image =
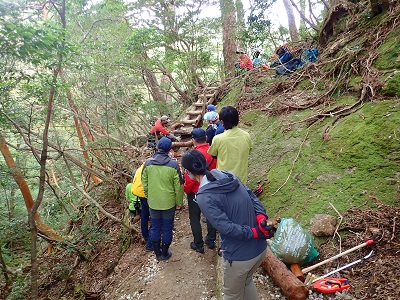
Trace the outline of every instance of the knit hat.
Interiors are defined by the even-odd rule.
[[[168,138],[166,137],[162,137],[158,142],[158,143],[157,147],[158,151],[167,152],[171,149],[172,145],[172,141]]]

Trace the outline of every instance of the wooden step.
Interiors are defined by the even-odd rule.
[[[203,111],[201,110],[197,110],[193,111],[188,111],[187,114],[190,115],[196,115],[203,114]]]
[[[186,119],[182,120],[182,123],[185,124],[195,124],[197,121],[197,119],[187,120]]]
[[[214,94],[200,94],[199,93],[198,98],[209,98],[214,96]]]

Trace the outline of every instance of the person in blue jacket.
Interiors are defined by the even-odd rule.
[[[273,62],[271,63],[270,67],[274,67],[285,64],[287,62],[293,58],[292,53],[286,50],[288,48],[281,46],[276,50],[276,54],[279,55],[279,58]]]
[[[231,172],[215,170],[209,171],[207,163],[202,153],[197,150],[189,150],[182,158],[183,171],[191,178],[199,182],[199,188],[195,198],[202,212],[213,226],[220,234],[222,244],[224,263],[223,261],[224,284],[223,289],[224,295],[223,300],[229,300],[236,299],[257,300],[258,296],[257,290],[252,278],[254,273],[266,257],[267,239],[272,238],[274,231],[273,222],[267,221],[268,217],[264,208],[259,199]]]

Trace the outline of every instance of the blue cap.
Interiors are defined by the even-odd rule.
[[[210,111],[216,111],[215,106],[211,104],[210,104],[208,105],[207,106],[207,110]]]
[[[193,139],[197,139],[201,138],[206,137],[206,133],[204,129],[200,128],[196,128],[192,130],[191,134]]]
[[[172,141],[168,138],[166,137],[162,137],[159,141],[157,147],[158,150],[161,151],[167,152],[171,149],[172,145]]]

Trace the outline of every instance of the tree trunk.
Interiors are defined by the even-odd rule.
[[[243,4],[241,0],[235,0],[236,13],[237,25],[237,30],[236,34],[240,39],[239,38],[240,48],[244,49],[246,46],[242,40],[241,39],[243,35],[243,31],[245,28],[245,16]]]
[[[296,25],[295,19],[291,3],[289,0],[283,0],[283,4],[284,4],[287,15],[288,21],[288,25],[291,38],[291,40],[293,43],[297,43],[301,40],[300,39]]]
[[[233,0],[220,0],[220,6],[222,18],[223,36],[223,47],[224,69],[224,74],[228,77],[232,77],[234,73],[235,69],[234,65],[237,60],[236,53],[235,54],[237,45],[236,40],[236,27],[235,8]]]
[[[78,110],[72,98],[72,94],[68,89],[66,93],[67,94],[67,98],[69,102],[70,107],[73,113],[73,117],[75,125],[76,130],[78,137],[81,149],[82,149],[84,158],[87,166],[92,169],[92,166],[90,158],[85,146],[85,144],[80,126],[79,125],[79,121],[77,117],[79,114],[78,115]],[[98,177],[92,173],[90,173],[90,176],[95,184],[99,184],[102,180]]]

